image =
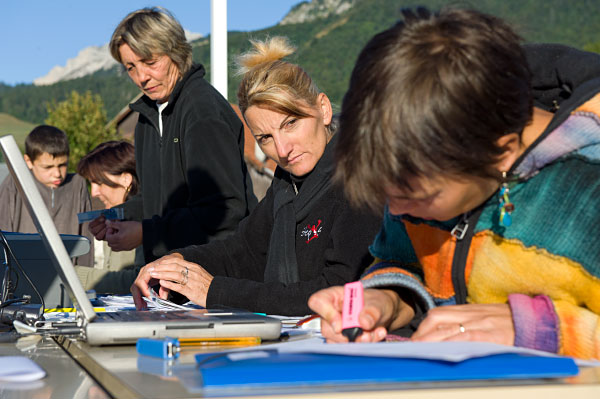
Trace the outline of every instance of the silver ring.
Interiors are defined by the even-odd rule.
[[[459,332],[461,333],[465,333],[466,331],[466,329],[462,323],[459,323]]]
[[[180,285],[186,285],[188,281],[188,277],[189,271],[187,265],[184,270],[181,270],[182,278],[182,282],[181,280]]]

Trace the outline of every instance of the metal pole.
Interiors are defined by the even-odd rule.
[[[227,0],[211,0],[211,40],[210,44],[211,48],[211,83],[227,100],[228,82],[227,39]]]

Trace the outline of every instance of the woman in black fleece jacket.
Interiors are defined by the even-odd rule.
[[[127,251],[142,245],[145,261],[151,262],[178,248],[193,244],[202,244],[225,237],[233,233],[241,220],[249,214],[257,203],[243,157],[244,137],[242,123],[226,100],[204,79],[205,71],[202,65],[192,63],[192,48],[186,40],[183,28],[167,10],[160,8],[145,8],[133,12],[124,18],[114,32],[110,42],[111,55],[123,65],[132,81],[139,87],[144,95],[129,107],[140,114],[135,130],[135,154],[137,174],[141,185],[141,191],[119,207],[124,208],[125,221],[110,221],[100,217],[90,223],[90,229],[97,239],[106,241],[113,251]]]
[[[371,260],[367,247],[379,229],[382,218],[367,211],[350,208],[341,188],[330,180],[334,168],[333,149],[335,142],[331,105],[325,93],[320,93],[308,75],[299,66],[280,60],[294,51],[284,38],[273,38],[266,42],[254,42],[254,50],[240,58],[244,74],[238,94],[239,106],[262,151],[278,164],[273,182],[265,197],[251,214],[241,222],[234,234],[226,239],[199,246],[186,247],[145,266],[131,289],[138,309],[145,307],[141,295],[149,296],[148,285],[160,283],[159,295],[166,297],[170,291],[179,292],[197,304],[209,307],[220,305],[279,315],[303,315],[310,312],[307,303],[308,297],[317,290],[356,279]]]

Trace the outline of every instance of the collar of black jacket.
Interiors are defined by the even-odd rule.
[[[193,64],[189,71],[178,81],[169,97],[167,109],[173,107],[184,87],[187,81],[193,78],[196,79],[203,79],[206,73],[203,64]],[[142,112],[145,109],[157,110],[156,101],[151,99],[148,96],[144,95],[139,99],[130,105],[131,109],[138,112]]]

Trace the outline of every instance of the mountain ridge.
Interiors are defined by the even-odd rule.
[[[90,75],[98,71],[109,70],[114,67],[118,66],[118,62],[111,56],[108,43],[101,46],[92,46],[86,47],[80,51],[76,57],[68,59],[65,66],[55,66],[44,76],[34,79],[33,85],[38,86],[49,85]],[[187,40],[191,42],[203,38],[203,34],[195,33],[186,30],[185,32]]]
[[[369,38],[395,23],[402,7],[413,7],[414,3],[409,0],[312,0],[298,3],[284,19],[291,15],[291,19],[305,22],[278,24],[269,28],[248,32],[229,32],[228,45],[228,54],[230,62],[229,77],[229,100],[236,103],[236,93],[240,78],[235,73],[234,58],[250,47],[249,40],[279,35],[287,36],[298,49],[289,59],[303,67],[313,78],[321,90],[328,94],[334,104],[341,105],[355,58]],[[592,0],[571,0],[568,7],[562,7],[562,0],[479,0],[475,8],[506,19],[524,38],[526,42],[557,42],[580,48],[599,43],[600,21],[600,2]],[[0,84],[0,112],[5,112],[25,121],[41,124],[46,116],[46,104],[51,101],[62,101],[74,90],[82,93],[88,90],[101,96],[104,102],[109,121],[140,92],[131,82],[122,68],[116,66],[105,70],[99,70],[89,75],[44,86],[18,85],[14,87]],[[206,37],[192,42],[194,61],[203,63],[207,71],[206,79],[210,81],[210,50],[209,41]],[[418,3],[435,11],[448,3],[442,0],[423,0]],[[352,5],[341,12],[336,12],[345,4]]]
[[[71,58],[67,60],[64,66],[56,65],[44,76],[34,79],[32,83],[36,86],[43,86],[74,79],[90,75],[98,71],[109,70],[118,65],[118,64],[111,55],[108,47],[108,43],[98,46],[91,46],[83,48],[76,57]],[[356,0],[314,0],[310,1],[302,1],[292,8],[278,23],[283,25],[310,22],[319,19],[327,18],[331,15],[338,15],[348,10]],[[186,37],[189,42],[195,41],[204,37],[204,35],[185,30]]]

